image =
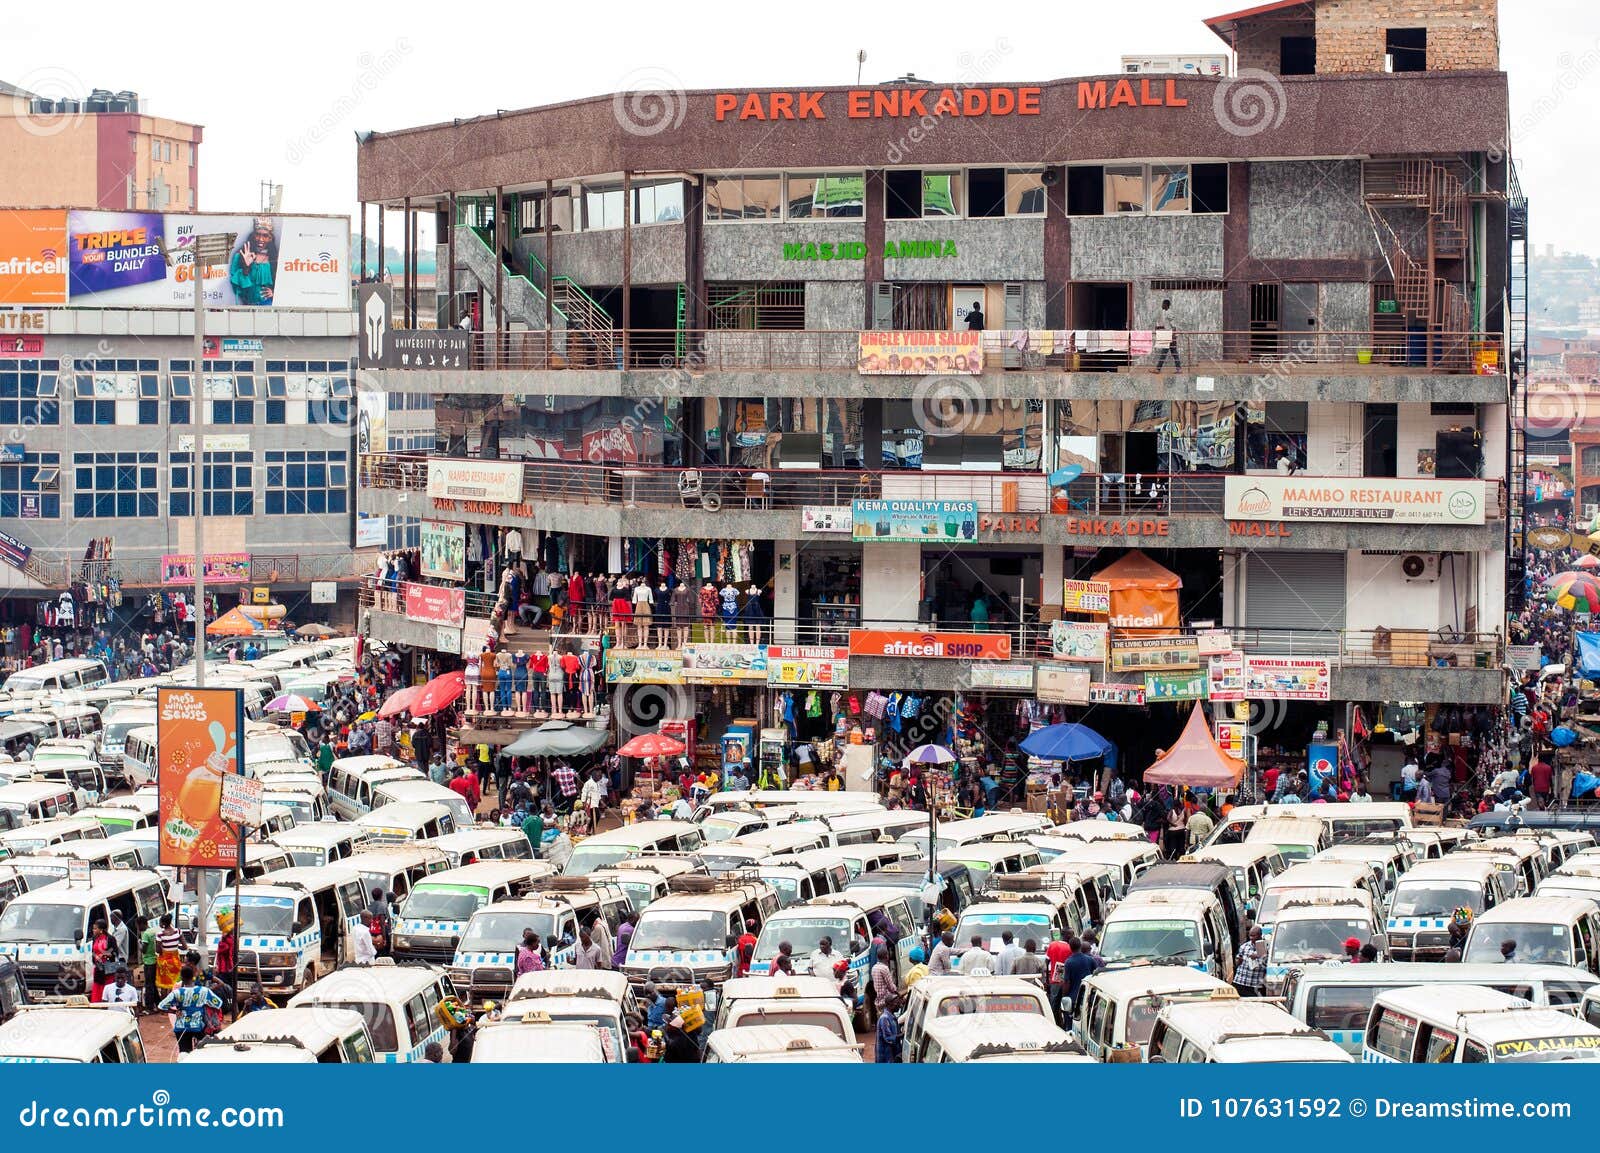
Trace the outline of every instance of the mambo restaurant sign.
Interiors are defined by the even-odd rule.
[[[1375,521],[1399,524],[1485,524],[1485,482],[1481,480],[1299,478],[1295,477],[1232,476],[1225,478],[1225,514],[1228,520],[1352,522]]]
[[[784,261],[864,261],[868,250],[865,242],[785,242],[782,246]],[[884,243],[883,255],[885,259],[953,258],[958,255],[956,242],[952,239],[938,240],[889,240]]]
[[[850,89],[846,91],[820,91],[728,92],[713,95],[714,121],[821,120],[831,118],[860,119],[920,119],[926,117],[970,117],[1039,116],[1041,111],[1039,86],[1016,87]]]

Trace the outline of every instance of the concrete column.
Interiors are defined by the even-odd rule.
[[[798,552],[795,541],[774,541],[775,568],[773,582],[773,599],[774,639],[775,643],[795,643],[795,619],[798,614]]]
[[[614,574],[622,572],[623,556],[622,541],[620,537],[609,537],[608,541],[607,562],[607,571]]]
[[[862,622],[865,627],[914,627],[922,594],[922,545],[913,543],[865,543],[863,547],[862,582]]]
[[[1064,549],[1060,546],[1047,544],[1043,547],[1040,598],[1040,619],[1046,621],[1059,619],[1061,614],[1064,568]]]

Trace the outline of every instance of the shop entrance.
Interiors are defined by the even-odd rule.
[[[805,644],[847,645],[849,630],[860,623],[862,576],[862,550],[859,544],[834,548],[806,547],[798,552],[799,571],[797,613],[801,627],[799,639]]]
[[[962,626],[987,621],[997,630],[1037,619],[1039,594],[1043,563],[1039,549],[1023,546],[1008,549],[964,550],[923,556],[923,620]],[[980,595],[985,603],[977,604]]]

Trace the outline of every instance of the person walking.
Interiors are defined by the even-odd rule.
[[[140,956],[143,972],[143,1005],[146,1012],[155,1012],[159,999],[157,987],[157,962],[159,951],[156,927],[146,918],[141,917],[138,923],[142,926],[139,939]]]
[[[1260,997],[1264,989],[1268,950],[1260,927],[1252,925],[1240,950],[1236,964],[1233,984],[1241,997]]]
[[[1165,364],[1169,355],[1172,360],[1175,373],[1183,371],[1175,332],[1171,319],[1171,311],[1172,303],[1170,299],[1163,299],[1160,313],[1154,326],[1157,345],[1161,348],[1155,366],[1155,371],[1159,373]]]
[[[206,1010],[220,1011],[223,1004],[220,998],[201,981],[194,966],[183,966],[180,975],[180,983],[158,1004],[158,1009],[177,1013],[172,1030],[180,1053],[192,1053],[196,1044],[206,1033]]]
[[[875,1063],[897,1063],[901,1061],[903,1038],[899,1022],[896,1013],[900,1004],[899,995],[891,993],[882,1005],[877,1022],[875,1042]]]

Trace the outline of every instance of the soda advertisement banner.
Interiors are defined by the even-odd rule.
[[[1092,674],[1088,668],[1059,664],[1040,663],[1037,667],[1034,693],[1038,701],[1048,703],[1088,704],[1090,700]]]
[[[1268,699],[1329,701],[1331,689],[1331,662],[1325,658],[1282,658],[1246,656],[1245,661],[1245,696],[1249,699]]]
[[[607,684],[643,684],[678,685],[684,682],[684,658],[680,652],[668,650],[640,649],[613,649],[606,654],[605,675]]]
[[[235,584],[250,580],[251,556],[247,553],[207,553],[204,559],[205,568],[204,579],[207,584]],[[162,585],[193,585],[195,578],[195,559],[193,554],[167,554],[162,557]]]
[[[1109,613],[1111,592],[1109,582],[1074,580],[1063,580],[1063,612],[1103,615]]]
[[[978,505],[975,501],[905,500],[856,500],[852,506],[852,539],[861,542],[946,544],[951,543],[975,543],[978,538]]]
[[[157,743],[160,865],[176,867],[228,868],[237,860],[236,832],[223,821],[221,806],[224,777],[241,772],[244,713],[242,689],[169,687],[157,690]]]
[[[858,372],[864,375],[958,375],[982,373],[984,360],[979,331],[864,331],[859,333]]]
[[[1216,741],[1229,756],[1241,761],[1246,759],[1246,739],[1248,728],[1247,722],[1235,720],[1219,720],[1214,723]]]
[[[1008,635],[993,633],[946,633],[856,629],[850,632],[849,650],[850,656],[931,659],[994,660],[1005,661],[1011,658],[1011,639]]]
[[[67,271],[68,267],[66,213],[62,210],[38,209],[7,209],[0,217],[0,306],[23,305],[64,305],[67,301]]]
[[[768,679],[768,658],[766,646],[757,645],[704,643],[686,645],[682,651],[682,678],[686,681],[710,681],[723,680],[746,681],[765,684]]]
[[[1395,524],[1485,524],[1488,482],[1474,479],[1359,479],[1285,476],[1229,476],[1225,478],[1225,515],[1228,520],[1338,522],[1379,522]]]
[[[515,503],[522,501],[524,473],[522,463],[468,460],[430,460],[428,464],[427,493],[430,498]]]
[[[408,620],[460,628],[463,624],[465,615],[465,590],[460,588],[449,588],[409,582],[404,585],[405,616]]]
[[[206,215],[88,210],[72,210],[67,214],[68,298],[74,307],[192,308],[197,236],[233,233],[234,241],[226,261],[202,269],[206,305],[215,308],[283,307],[301,309],[347,310],[351,305],[348,269],[349,223],[345,218],[319,217]]]
[[[1109,629],[1105,622],[1084,622],[1059,620],[1051,623],[1050,630],[1051,653],[1056,660],[1104,664],[1107,658]]]
[[[1147,701],[1151,703],[1200,700],[1205,699],[1207,692],[1207,672],[1197,670],[1190,672],[1168,673],[1145,673],[1145,691]]]
[[[1088,703],[1096,705],[1127,706],[1142,706],[1146,704],[1146,690],[1143,684],[1097,682],[1090,685]]]
[[[841,647],[817,646],[782,646],[774,645],[767,648],[767,666],[768,684],[772,687],[830,687],[841,688],[849,684],[849,649]]]
[[[461,581],[466,577],[466,525],[461,523],[421,520],[420,525],[420,568],[422,577]]]
[[[1151,638],[1119,639],[1111,649],[1110,654],[1112,670],[1116,672],[1136,672],[1199,669],[1200,665],[1197,641],[1192,637],[1155,637]]]

